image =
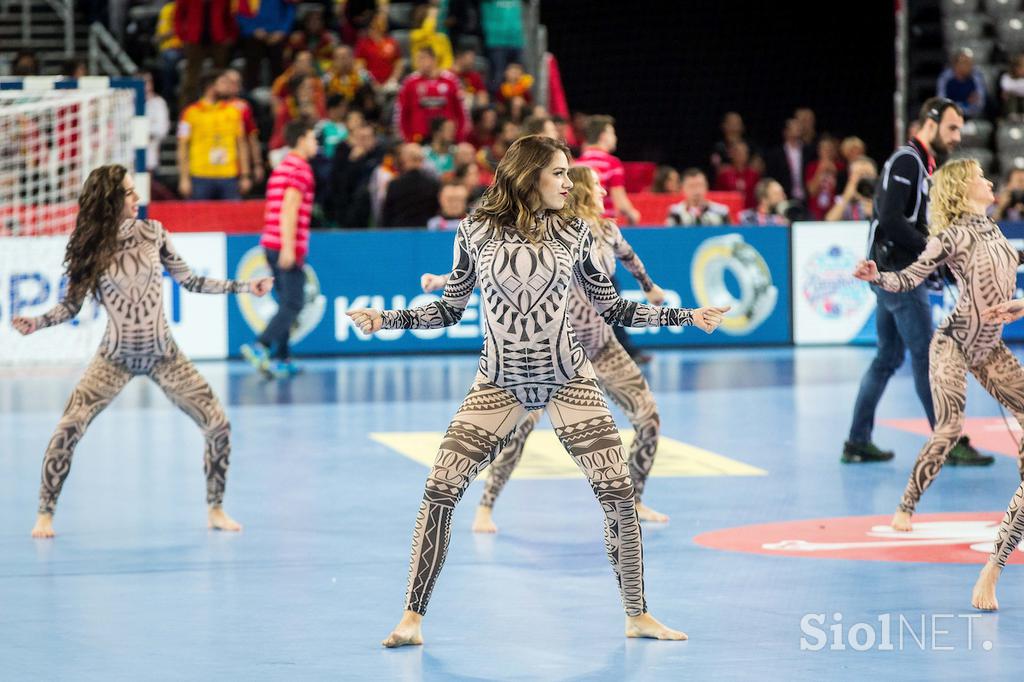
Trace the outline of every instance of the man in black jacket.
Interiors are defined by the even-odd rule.
[[[423,170],[425,155],[421,146],[414,143],[405,143],[399,150],[399,167],[402,173],[392,180],[388,185],[382,208],[379,227],[403,227],[408,228],[425,227],[427,223],[439,210],[438,196],[440,184],[431,174]]]
[[[949,99],[935,97],[926,101],[921,109],[919,134],[897,150],[886,162],[876,192],[870,244],[870,258],[876,261],[880,271],[898,271],[913,263],[924,249],[928,238],[928,196],[931,174],[959,144],[964,120],[960,107]],[[932,428],[935,422],[928,372],[928,358],[932,324],[926,283],[909,292],[892,293],[872,285],[877,300],[876,319],[878,346],[876,356],[862,379],[848,439],[843,448],[842,462],[889,461],[894,453],[880,450],[871,441],[875,410],[889,379],[904,360],[905,351],[909,349],[916,391]],[[948,458],[950,464],[991,464],[995,459],[979,455],[962,436]]]

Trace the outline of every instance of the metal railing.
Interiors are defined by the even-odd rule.
[[[96,75],[104,74],[110,76],[132,75],[138,71],[138,67],[125,52],[120,44],[106,28],[102,23],[95,22],[90,26],[88,38],[88,51],[89,73]]]
[[[74,55],[74,31],[75,25],[74,0],[19,0],[0,0],[0,15],[13,15],[13,6],[21,5],[21,18],[22,38],[25,43],[29,43],[32,39],[33,28],[32,21],[32,6],[34,2],[45,2],[54,12],[63,24],[64,40],[64,55],[70,58]]]

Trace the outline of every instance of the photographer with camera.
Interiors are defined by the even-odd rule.
[[[877,170],[873,161],[867,157],[861,157],[851,163],[848,179],[843,193],[835,199],[834,203],[825,216],[825,221],[837,221],[870,220],[873,216],[873,199],[875,192],[877,177]]]
[[[997,221],[1024,221],[1024,168],[1015,168],[1010,171],[1006,184],[1000,193],[993,218]]]
[[[936,97],[926,101],[920,111],[918,132],[907,144],[898,148],[885,163],[875,195],[874,213],[869,240],[869,258],[877,263],[878,270],[885,272],[899,271],[914,262],[925,248],[928,234],[927,215],[931,174],[960,143],[964,117],[961,108],[952,100]],[[909,291],[896,294],[872,285],[877,300],[876,323],[878,342],[876,355],[861,382],[848,439],[844,445],[841,460],[845,463],[885,461],[893,458],[893,452],[881,450],[871,442],[875,412],[889,379],[903,362],[906,350],[910,351],[915,388],[930,424],[934,429],[935,417],[929,379],[929,346],[933,330],[926,282]],[[994,459],[981,455],[971,447],[966,437],[961,437],[948,456],[949,465],[990,465]]]

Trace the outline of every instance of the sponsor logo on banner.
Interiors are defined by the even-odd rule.
[[[728,306],[732,309],[725,317],[719,329],[728,335],[741,336],[749,334],[760,326],[774,311],[778,298],[778,290],[772,283],[771,271],[763,256],[738,233],[734,233],[705,239],[697,248],[691,262],[691,286],[699,306]],[[730,275],[738,285],[738,296],[731,293],[726,276]]]
[[[769,523],[713,531],[699,535],[693,540],[699,545],[715,549],[767,555],[817,559],[946,563],[984,563],[992,551],[999,526],[1004,514],[1000,512],[969,513],[916,514],[913,520],[913,530],[909,532],[894,531],[889,525],[891,516],[858,516]],[[1009,559],[1009,563],[1024,563],[1024,551],[1018,549]]]
[[[305,278],[303,289],[303,308],[289,336],[289,342],[296,343],[303,339],[315,329],[323,319],[326,307],[327,299],[321,292],[320,281],[313,267],[307,263],[302,267]],[[238,294],[239,308],[246,323],[255,334],[261,334],[277,311],[279,306],[273,296],[258,297],[248,294]],[[242,280],[274,276],[261,247],[257,246],[250,249],[242,256],[236,269],[235,279]]]
[[[812,254],[802,266],[803,275],[802,287],[799,292],[810,307],[821,317],[827,319],[841,319],[856,316],[873,302],[869,288],[851,275],[861,257],[838,245],[834,245]]]

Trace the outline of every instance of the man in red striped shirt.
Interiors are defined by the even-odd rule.
[[[291,328],[303,309],[305,274],[303,268],[308,251],[310,222],[314,195],[315,181],[309,161],[317,152],[317,142],[313,124],[305,120],[288,123],[283,134],[290,151],[273,171],[267,181],[265,222],[260,242],[273,273],[279,308],[254,345],[242,345],[242,355],[267,377],[283,377],[295,375],[300,370],[290,358],[289,339]],[[272,369],[270,353],[275,348],[276,367]]]
[[[619,214],[623,215],[630,224],[638,224],[641,216],[629,199],[625,187],[625,171],[622,162],[612,154],[618,146],[613,117],[604,115],[595,115],[588,118],[584,129],[585,143],[583,152],[576,160],[576,164],[590,167],[597,173],[601,183],[607,192],[605,199],[605,217],[617,219]]]

